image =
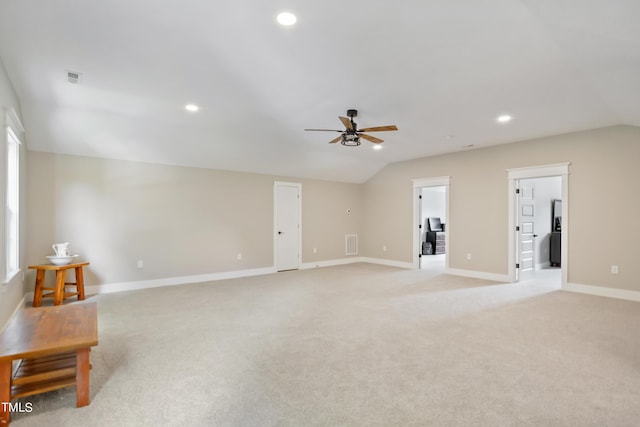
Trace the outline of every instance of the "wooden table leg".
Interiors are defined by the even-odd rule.
[[[36,279],[34,292],[33,307],[40,307],[42,303],[42,297],[44,284],[45,270],[38,269],[36,275]]]
[[[83,268],[84,267],[80,266],[79,267],[75,267],[76,285],[77,290],[78,294],[78,300],[84,300],[85,298],[84,286],[83,273]]]
[[[66,271],[63,269],[56,271],[56,281],[54,299],[54,305],[61,305],[63,301],[64,297],[65,289],[65,281]]]
[[[90,404],[90,365],[89,358],[90,348],[77,349],[76,356],[76,391],[77,407],[82,407]]]
[[[11,360],[0,361],[0,426],[5,426],[9,425],[10,419],[10,410],[9,405],[11,401],[11,384],[12,364]]]

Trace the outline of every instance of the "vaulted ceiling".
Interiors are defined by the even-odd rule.
[[[363,183],[390,162],[617,124],[640,125],[640,2],[636,0],[412,0],[396,1],[334,0],[310,1],[112,0],[108,1],[44,0],[0,1],[0,57],[20,100],[30,150]],[[305,132],[305,128],[342,129],[338,118],[351,108],[359,109],[356,121],[360,127],[396,124],[400,131],[375,133],[385,141],[379,151],[369,141],[357,148],[328,143],[337,133]],[[297,16],[297,24],[285,28],[276,22],[277,13],[290,10]],[[82,72],[79,84],[68,83],[67,72]],[[508,124],[495,123],[501,113],[514,117]],[[194,114],[183,107],[191,102],[201,108]]]

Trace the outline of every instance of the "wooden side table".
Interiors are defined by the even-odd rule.
[[[33,307],[41,307],[43,298],[54,298],[54,305],[61,305],[64,299],[77,295],[78,300],[85,300],[83,272],[83,267],[90,264],[86,262],[73,263],[66,265],[58,265],[48,264],[29,266],[28,269],[35,269],[37,272],[34,292]],[[56,271],[56,282],[54,288],[44,287],[45,271]],[[65,282],[66,276],[66,270],[75,269],[76,282]],[[65,292],[65,286],[76,286],[76,292]],[[53,292],[44,293],[45,290]]]

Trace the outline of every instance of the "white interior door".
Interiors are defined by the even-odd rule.
[[[274,187],[274,203],[275,207],[274,222],[274,230],[275,262],[276,270],[279,271],[298,269],[300,265],[300,248],[301,244],[300,225],[301,221],[300,196],[301,189],[300,184],[294,183],[276,183]]]
[[[516,261],[518,265],[517,272],[517,280],[521,281],[533,278],[535,270],[535,190],[534,183],[522,179],[519,183],[519,192],[517,193],[518,219],[518,249]]]

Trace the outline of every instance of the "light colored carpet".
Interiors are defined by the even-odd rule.
[[[277,273],[272,275],[96,296],[89,298],[98,302],[100,345],[92,350],[91,406],[76,409],[73,388],[24,399],[33,403],[33,413],[13,415],[14,426],[466,426],[637,426],[640,419],[640,303],[562,292],[540,280],[515,285],[366,264]]]

